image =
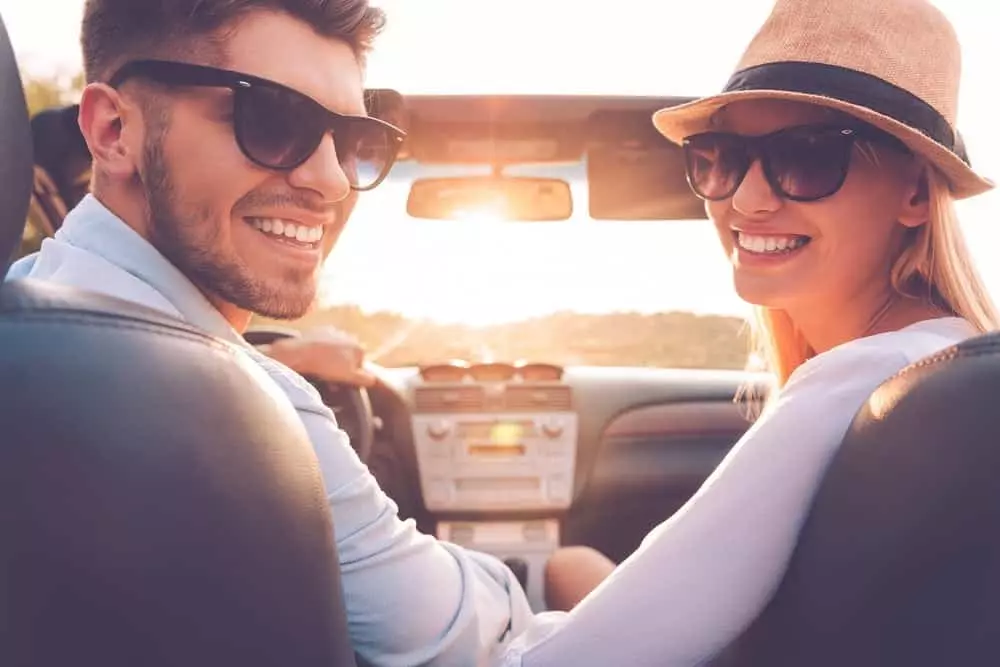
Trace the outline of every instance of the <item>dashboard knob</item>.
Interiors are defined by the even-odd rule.
[[[439,421],[428,425],[427,428],[427,433],[433,440],[442,440],[450,434],[451,429],[448,423],[444,421]]]
[[[551,439],[554,439],[560,437],[564,431],[562,424],[557,420],[549,420],[542,423],[542,431],[545,436]]]

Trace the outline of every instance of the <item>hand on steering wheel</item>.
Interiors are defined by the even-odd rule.
[[[357,387],[371,387],[375,382],[375,376],[364,368],[364,350],[355,338],[333,327],[318,327],[306,331],[299,336],[278,338],[270,343],[255,344],[259,350],[299,373],[328,383],[345,384]]]
[[[319,327],[302,334],[290,329],[255,329],[247,332],[244,338],[261,351],[300,374],[317,388],[325,401],[338,403],[343,410],[338,415],[339,424],[349,436],[353,447],[363,462],[367,462],[374,438],[374,419],[366,388],[374,385],[376,377],[364,368],[364,351],[354,338],[332,327]],[[333,401],[327,400],[334,395],[340,397]]]

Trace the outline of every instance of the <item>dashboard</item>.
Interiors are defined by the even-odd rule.
[[[573,409],[572,388],[562,383],[562,368],[546,365],[519,366],[503,364],[460,365],[452,364],[420,368],[419,383],[412,388],[412,427],[422,494],[427,510],[493,512],[520,510],[557,510],[567,508],[571,502],[577,445],[578,419]]]
[[[544,611],[544,569],[550,555],[562,545],[589,544],[618,562],[637,547],[648,531],[678,509],[693,494],[750,424],[747,407],[734,399],[744,387],[767,391],[766,377],[742,372],[651,368],[561,367],[549,364],[468,363],[459,361],[414,367],[378,369],[380,384],[371,394],[382,428],[379,463],[407,479],[406,488],[398,492],[373,468],[380,483],[394,499],[406,496],[401,515],[415,517],[421,530],[462,546],[494,555],[507,564],[522,583],[534,611]]]
[[[567,509],[572,503],[578,438],[578,419],[573,407],[573,389],[563,382],[564,369],[550,364],[452,363],[422,366],[410,388],[411,422],[420,489],[426,509],[442,517],[435,528],[438,538],[495,555],[509,566],[528,594],[529,602],[536,611],[544,609],[544,565],[560,542],[558,512]],[[462,520],[449,518],[464,513],[475,518]],[[532,512],[531,519],[510,514]]]

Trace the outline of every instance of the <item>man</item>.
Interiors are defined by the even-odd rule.
[[[170,313],[240,346],[279,385],[298,412],[311,437],[325,479],[341,561],[350,632],[357,652],[374,665],[481,665],[523,628],[531,610],[512,573],[499,560],[436,541],[397,517],[397,509],[356,456],[319,396],[299,375],[241,341],[253,312],[272,318],[297,318],[313,303],[321,266],[347,221],[359,191],[377,185],[394,159],[400,136],[392,127],[364,116],[363,59],[384,18],[363,0],[86,0],[81,40],[88,84],[80,102],[79,123],[93,158],[92,192],[69,214],[57,235],[16,266],[13,277],[28,277],[110,294]]]
[[[68,209],[75,207],[90,190],[92,158],[78,123],[79,104],[47,109],[36,113],[30,120],[36,168],[41,168],[49,179],[40,183],[36,172],[35,198],[50,200],[38,202],[44,224],[36,225],[43,234],[50,237],[61,225]],[[306,332],[300,337],[280,340],[270,345],[256,347],[300,374],[312,376],[325,381],[367,387],[374,385],[375,377],[363,368],[364,351],[356,339],[332,327],[320,327]],[[43,190],[49,184],[49,191]]]

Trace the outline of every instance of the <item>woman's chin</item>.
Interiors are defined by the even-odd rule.
[[[751,306],[775,309],[782,309],[786,307],[792,296],[787,289],[782,289],[782,286],[773,284],[773,281],[755,279],[741,280],[738,275],[733,283],[738,297]]]

